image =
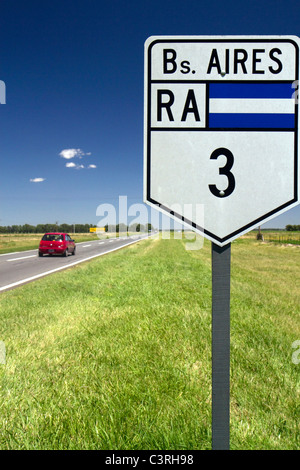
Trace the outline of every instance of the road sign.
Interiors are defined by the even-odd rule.
[[[95,232],[99,232],[103,231],[104,233],[105,229],[104,227],[90,227],[89,231],[92,233]]]
[[[299,204],[298,121],[299,39],[295,37],[278,36],[236,37],[219,36],[213,37],[151,37],[145,43],[145,100],[144,201],[181,222],[184,217],[184,223],[220,246],[224,246],[242,234]],[[204,223],[202,212],[198,210],[201,205],[204,209]]]
[[[144,188],[145,202],[191,227],[212,241],[212,449],[229,449],[230,385],[230,272],[231,241],[255,227],[299,204],[298,122],[299,38],[280,36],[236,37],[212,37],[151,37],[145,43]],[[203,212],[198,210],[199,205],[204,207],[204,224]]]

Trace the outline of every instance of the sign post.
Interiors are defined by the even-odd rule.
[[[229,450],[230,408],[230,278],[231,244],[227,244],[222,248],[212,242],[212,446],[213,450]]]
[[[230,265],[231,241],[299,204],[300,197],[299,182],[300,166],[298,162],[299,134],[298,126],[299,120],[298,92],[299,84],[299,38],[294,36],[174,36],[170,37],[151,37],[145,42],[144,137],[144,201],[152,207],[186,225],[212,242],[212,443],[214,449],[229,449],[230,329]],[[204,214],[199,210],[199,205],[204,208]]]

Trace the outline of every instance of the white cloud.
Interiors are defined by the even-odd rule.
[[[42,182],[46,179],[44,178],[32,178],[34,179],[30,179],[30,183],[31,182],[35,183]]]
[[[84,165],[80,164],[76,164],[73,162],[69,162],[68,164],[67,162],[65,166],[68,168],[82,169],[85,168]]]
[[[80,158],[84,155],[85,155],[83,151],[80,149],[64,149],[58,154],[62,157],[66,159],[71,159],[75,157],[79,157]]]
[[[66,149],[62,150],[59,154],[61,157],[68,160],[73,158],[77,158],[82,159],[84,155],[85,156],[90,156],[91,152],[84,153],[81,149],[76,149],[72,148],[74,149]],[[87,167],[81,164],[82,165],[73,162],[69,162],[64,165],[68,168],[74,168],[79,170],[85,168],[96,168],[96,165],[92,164],[91,164]]]
[[[75,164],[74,162],[69,162],[68,164],[67,162],[65,166],[68,168],[71,168],[80,169],[84,168],[84,165]]]

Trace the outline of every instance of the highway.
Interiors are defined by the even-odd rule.
[[[76,243],[76,254],[65,257],[58,255],[38,257],[38,249],[0,255],[0,292],[15,288],[21,285],[62,270],[83,262],[120,249],[137,242],[143,239],[148,238],[148,234],[136,235],[128,237],[122,237]]]

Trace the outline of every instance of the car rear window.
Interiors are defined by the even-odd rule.
[[[63,235],[55,234],[45,234],[42,238],[43,241],[63,241]]]

